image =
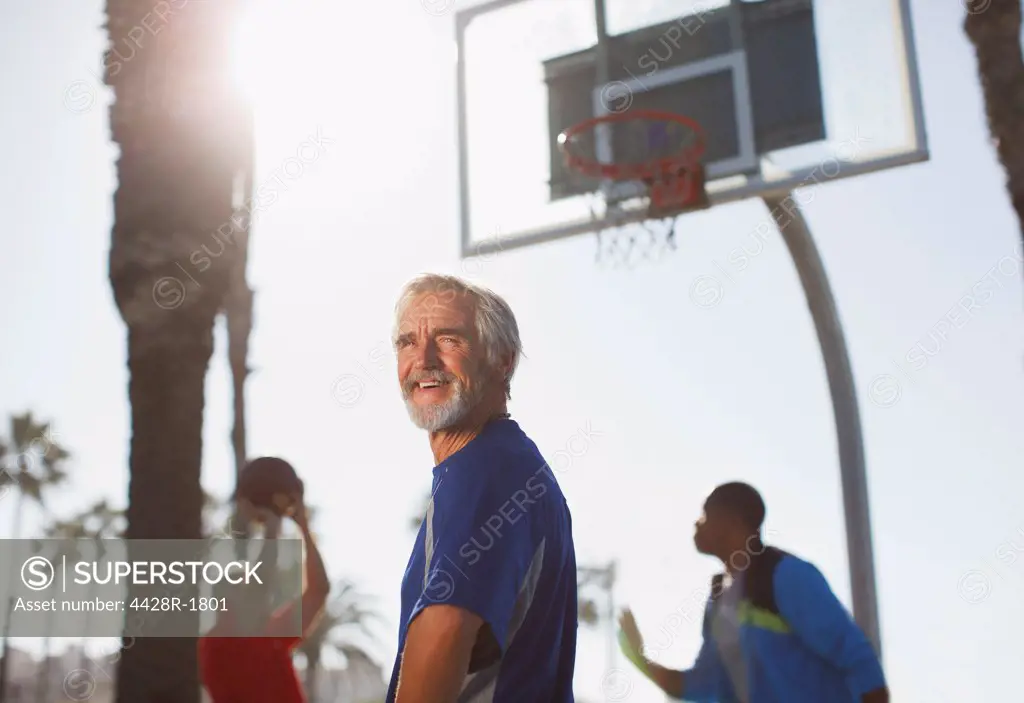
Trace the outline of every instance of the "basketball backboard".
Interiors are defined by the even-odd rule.
[[[560,158],[556,142],[560,131],[590,117],[633,110],[667,110],[695,118],[704,127],[707,149],[703,157],[711,206],[928,160],[928,155],[908,0],[493,0],[461,9],[456,15],[461,204],[461,255],[469,257],[543,242],[643,220],[646,211],[615,204],[642,192],[635,183],[618,184],[612,199],[607,185],[570,174]]]

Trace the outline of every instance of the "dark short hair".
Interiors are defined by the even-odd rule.
[[[766,511],[764,502],[757,490],[748,484],[741,482],[730,482],[717,486],[708,497],[705,503],[705,507],[716,507],[727,511],[740,519],[746,527],[756,531],[760,529],[764,521]]]
[[[247,463],[238,477],[233,499],[246,498],[257,507],[266,508],[273,508],[272,501],[275,493],[303,495],[303,483],[290,463],[277,457],[259,457]]]

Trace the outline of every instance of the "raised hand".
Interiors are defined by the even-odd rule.
[[[275,495],[273,499],[277,511],[280,515],[289,517],[296,522],[300,529],[304,530],[308,529],[308,512],[303,500],[302,495],[297,493],[288,495],[279,493]]]
[[[643,651],[643,639],[640,633],[634,617],[630,609],[624,608],[619,619],[619,624],[622,634],[629,646],[635,654],[640,655]]]

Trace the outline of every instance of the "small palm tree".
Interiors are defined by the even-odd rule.
[[[332,590],[337,594],[329,600],[324,613],[314,629],[297,648],[306,658],[305,689],[311,703],[315,703],[317,692],[316,683],[322,657],[325,652],[332,651],[343,655],[350,664],[360,659],[372,662],[373,658],[367,651],[380,643],[370,625],[372,621],[382,622],[379,612],[369,606],[369,598],[360,592],[351,580],[342,579],[337,582]]]
[[[48,423],[38,423],[29,412],[11,419],[10,447],[0,442],[0,488],[16,490],[17,496],[11,539],[19,539],[21,528],[22,510],[25,498],[29,498],[42,507],[44,503],[44,489],[62,484],[67,478],[61,463],[70,456],[58,443]]]
[[[44,540],[57,540],[51,558],[53,560],[59,560],[66,556],[69,562],[76,562],[81,559],[81,540],[86,538],[85,529],[81,522],[73,519],[68,521],[57,521],[44,530]],[[37,676],[37,699],[41,701],[49,701],[49,687],[51,668],[50,651],[52,628],[55,623],[56,613],[51,612],[47,614],[44,636],[44,649],[43,660]],[[36,539],[37,548],[33,551],[40,552],[41,543]]]
[[[615,615],[612,604],[603,609],[596,599],[585,594],[596,589],[602,591],[610,602],[615,580],[615,564],[600,567],[588,566],[578,566],[578,619],[582,624],[592,627],[596,626],[604,620],[610,622],[614,621]]]
[[[93,563],[100,564],[106,559],[107,553],[105,540],[122,536],[124,529],[124,516],[123,511],[112,508],[106,500],[101,500],[73,519],[82,526],[83,537],[91,542],[94,550],[92,557]],[[85,641],[83,641],[79,655],[79,669],[88,670],[88,658],[85,647]],[[88,588],[87,599],[92,600],[98,587],[95,581],[91,581]],[[85,634],[89,632],[92,616],[92,611],[86,611],[84,629]]]
[[[11,418],[11,430],[8,444],[0,443],[0,491],[14,490],[16,494],[11,539],[20,538],[24,504],[27,497],[41,507],[45,504],[44,496],[47,489],[63,483],[68,475],[63,471],[62,464],[70,455],[59,445],[48,423],[38,423],[30,412]],[[8,647],[13,601],[9,598],[4,605],[6,613],[3,635],[3,654],[0,658],[0,700],[4,699],[8,674]],[[11,570],[7,578],[14,578]]]
[[[204,537],[219,536],[231,536],[231,507],[228,502],[221,499],[214,495],[204,491],[202,513],[203,533]]]

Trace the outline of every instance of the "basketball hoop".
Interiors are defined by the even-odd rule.
[[[567,167],[584,176],[620,184],[635,184],[634,189],[605,185],[602,189],[607,208],[619,208],[624,201],[640,199],[645,216],[638,233],[636,226],[617,227],[611,233],[611,254],[628,260],[638,246],[644,259],[655,249],[675,249],[674,234],[678,215],[708,206],[704,170],[701,160],[705,150],[704,132],[695,120],[682,115],[657,110],[634,110],[620,113],[611,113],[587,120],[565,130],[558,136],[558,144]],[[606,248],[601,240],[606,228],[597,230],[599,241],[598,259]],[[660,220],[661,226],[652,225]]]

